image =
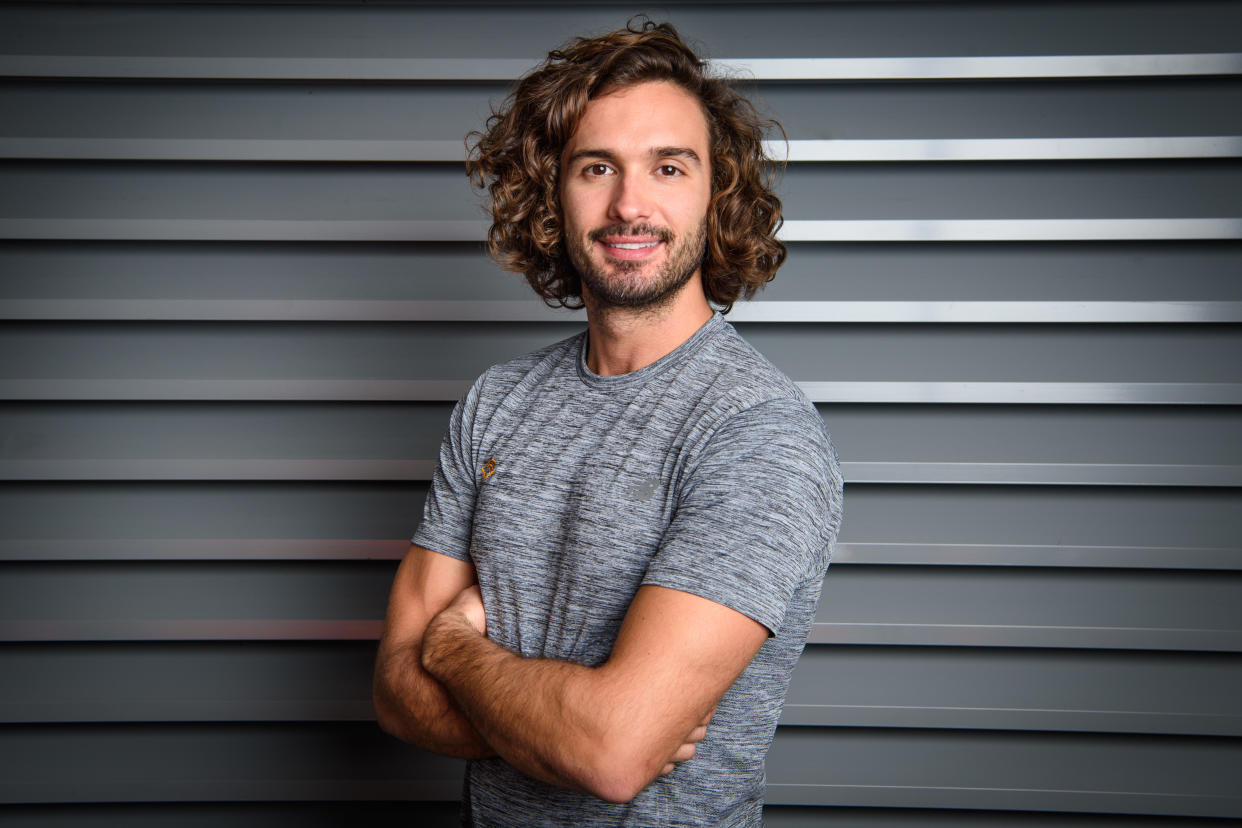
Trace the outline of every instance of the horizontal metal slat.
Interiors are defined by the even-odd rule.
[[[56,459],[0,459],[0,480],[23,481],[155,481],[159,480],[202,481],[308,480],[313,481],[429,481],[437,463],[433,460],[237,458],[104,458]],[[846,483],[867,484],[1060,485],[1242,487],[1242,465],[1061,463],[877,462],[847,461],[840,463]]]
[[[4,218],[0,220],[0,239],[170,240],[225,241],[338,241],[465,242],[485,240],[488,224],[482,221],[408,220],[159,219]],[[873,220],[787,220],[778,235],[786,242],[916,242],[1242,239],[1242,217],[1204,218],[1032,219],[895,219]]]
[[[1113,568],[1242,570],[1242,548],[977,544],[840,542],[833,558],[833,565],[998,566],[1077,568]],[[409,547],[408,539],[392,539],[142,538],[39,539],[0,539],[0,561],[122,561],[155,560],[163,561],[236,560],[271,561],[284,560],[401,560]]]
[[[1108,627],[815,622],[808,637],[808,644],[1105,649],[1242,652],[1242,630]],[[207,619],[141,619],[29,620],[0,620],[0,641],[17,642],[198,641],[327,641],[378,640],[384,624],[382,620]]]
[[[0,75],[34,77],[106,77],[188,79],[274,79],[475,81],[516,79],[535,67],[537,60],[496,58],[416,58],[205,56],[33,55],[0,55]],[[763,81],[796,80],[854,80],[1127,77],[1153,77],[1242,74],[1242,53],[1192,53],[1188,54],[1134,54],[822,58],[724,58],[711,61],[713,67],[726,75]]]
[[[585,312],[554,309],[537,300],[316,300],[292,299],[38,299],[14,298],[0,301],[0,319],[29,321],[74,320],[141,321],[453,321],[508,322],[585,320]],[[728,319],[734,322],[829,323],[1037,323],[1044,324],[1219,323],[1242,322],[1242,301],[797,301],[761,300],[736,303]]]
[[[470,389],[470,380],[359,380],[307,379],[303,380],[82,378],[78,379],[0,379],[0,400],[177,400],[324,401],[456,401]],[[803,381],[797,383],[812,402],[831,403],[1000,404],[1242,405],[1242,383],[980,382],[831,382]]]
[[[792,163],[815,162],[845,162],[1051,160],[1159,159],[1239,157],[1242,153],[1242,136],[1153,136],[1135,137],[980,138],[924,139],[851,139],[768,141],[767,152],[773,158]],[[435,163],[464,161],[464,141],[452,140],[277,139],[239,138],[89,138],[49,136],[45,137],[0,137],[0,158],[100,160],[289,161]]]
[[[1085,812],[1155,815],[1180,815],[1210,817],[1228,817],[1242,815],[1242,798],[1225,796],[1200,796],[1165,793],[1111,792],[1019,788],[1005,789],[989,788],[816,784],[790,784],[768,782],[765,802],[774,805],[881,807]]]
[[[1011,219],[787,220],[778,236],[786,242],[882,242],[1058,241],[1242,239],[1242,218],[1134,219]],[[0,238],[21,239],[181,240],[252,241],[359,241],[448,242],[483,241],[487,223],[470,221],[401,221],[190,219],[5,219],[0,219]]]

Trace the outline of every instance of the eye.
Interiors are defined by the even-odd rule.
[[[681,169],[673,165],[663,165],[658,168],[659,174],[666,177],[672,177],[683,174]]]
[[[601,163],[596,163],[586,166],[585,173],[589,176],[603,176],[611,173],[611,169],[608,165]]]

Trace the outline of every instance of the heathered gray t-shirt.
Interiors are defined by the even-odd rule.
[[[522,656],[555,658],[593,666],[606,661],[628,606],[641,584],[653,584],[688,592],[733,608],[766,626],[772,635],[722,699],[694,758],[658,778],[628,804],[613,804],[531,779],[499,759],[469,762],[462,821],[485,826],[557,825],[580,826],[761,825],[764,765],[792,670],[807,636],[841,519],[842,482],[836,457],[820,415],[798,388],[716,315],[671,354],[637,371],[619,376],[596,376],[585,366],[586,333],[489,369],[454,409],[415,544],[476,565],[491,640]]]

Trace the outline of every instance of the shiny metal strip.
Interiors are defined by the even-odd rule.
[[[36,219],[0,218],[0,239],[26,239],[276,241],[396,241],[483,242],[489,223],[466,220],[452,221],[224,219],[114,219],[42,218]],[[1087,218],[1079,219],[962,219],[786,220],[778,236],[786,242],[933,242],[1224,239],[1242,239],[1242,218]]]
[[[832,564],[967,566],[996,566],[1086,568],[1242,570],[1242,548],[1031,545],[1007,544],[967,544],[855,542],[842,542],[837,545]]]
[[[791,140],[788,145],[775,141],[767,143],[769,156],[790,162],[880,162],[1088,160],[1234,157],[1242,156],[1242,136],[1157,136],[1153,137],[1090,137],[1000,138],[811,140]]]
[[[840,542],[833,557],[833,566],[852,565],[968,566],[1204,570],[1242,571],[1242,549],[1198,547],[1059,546],[1000,544],[913,544],[870,542]],[[263,560],[400,560],[409,548],[408,539],[126,538],[95,538],[87,539],[0,539],[0,561],[28,561]]]
[[[871,807],[890,807],[918,809],[984,810],[1017,812],[1036,811],[1046,812],[1155,815],[1210,817],[1242,817],[1242,796],[1228,796],[1173,793],[1045,789],[1034,787],[1006,788],[989,787],[985,788],[894,785],[793,784],[768,781],[764,802],[774,805]]]
[[[444,321],[523,322],[585,321],[585,312],[550,308],[538,300],[441,300],[170,299],[13,299],[0,302],[0,319],[17,320],[230,321]],[[774,301],[738,302],[729,316],[731,322],[764,323],[1228,323],[1242,322],[1242,301]]]
[[[1143,240],[1208,239],[1242,239],[1242,218],[1102,218],[1052,219],[1034,218],[1029,219],[910,219],[864,220],[791,220],[785,222],[778,236],[786,242],[918,242]]]
[[[868,705],[805,704],[786,703],[779,724],[791,726],[822,726],[1043,731],[1119,733],[1152,733],[1225,736],[1242,736],[1242,716],[1137,711],[931,707]]]
[[[1242,652],[1242,630],[976,625],[842,623],[814,623],[808,641],[812,644],[838,644],[1017,647],[1206,651]],[[376,640],[383,629],[383,620],[225,619],[0,619],[0,641],[35,641],[318,640]]]
[[[1242,630],[1063,626],[815,622],[807,643],[921,646],[962,646],[1207,651],[1242,652]]]
[[[374,460],[254,458],[212,458],[144,458],[0,459],[0,480],[17,481],[378,481],[429,482],[435,469],[435,460]],[[840,464],[846,484],[1108,486],[1213,487],[1242,487],[1242,466],[1228,465],[1022,463],[918,462],[868,462],[846,461]]]
[[[770,157],[792,163],[816,162],[987,161],[1198,158],[1242,157],[1242,136],[1155,136],[1149,137],[958,138],[948,139],[848,139],[769,141],[766,146]],[[463,140],[399,140],[132,138],[0,137],[0,158],[51,159],[337,162],[460,163],[465,159]]]
[[[862,484],[997,485],[1225,487],[1242,487],[1242,465],[1051,463],[910,462],[841,462],[846,483]]]
[[[1242,383],[1213,383],[1019,382],[798,382],[811,401],[827,403],[882,403],[1043,404],[1173,404],[1242,405]]]
[[[456,401],[470,389],[470,380],[202,379],[68,378],[64,379],[0,379],[0,400],[167,400],[364,401]],[[832,403],[1059,404],[1242,405],[1242,383],[981,382],[853,381],[834,382],[804,381],[797,383],[813,402]]]
[[[272,561],[299,560],[303,561],[396,560],[403,558],[410,545],[408,539],[347,539],[187,538],[91,538],[85,539],[0,539],[0,561],[145,561],[149,560]]]
[[[91,77],[194,79],[250,79],[512,81],[538,65],[541,55],[528,58],[419,58],[50,55],[0,55],[0,75],[35,77]],[[1002,78],[1140,77],[1242,74],[1242,53],[1179,53],[1165,54],[968,56],[824,58],[722,58],[710,62],[720,75],[766,81],[807,80],[981,79]]]
[[[1242,73],[1242,53],[1193,53],[1189,54],[1151,54],[904,57],[720,59],[712,62],[725,74],[764,80],[871,80],[1108,77],[1141,77],[1207,75],[1230,75]]]

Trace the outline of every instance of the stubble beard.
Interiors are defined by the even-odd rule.
[[[597,310],[613,308],[640,311],[657,310],[670,303],[700,267],[705,254],[706,220],[697,226],[692,234],[679,241],[668,228],[658,228],[648,225],[616,225],[592,231],[586,235],[586,241],[576,237],[567,243],[569,259],[577,271]],[[609,236],[650,236],[659,238],[669,251],[666,260],[653,275],[643,278],[637,272],[650,267],[650,263],[638,261],[611,260],[599,267],[591,258],[588,251],[593,242]]]

